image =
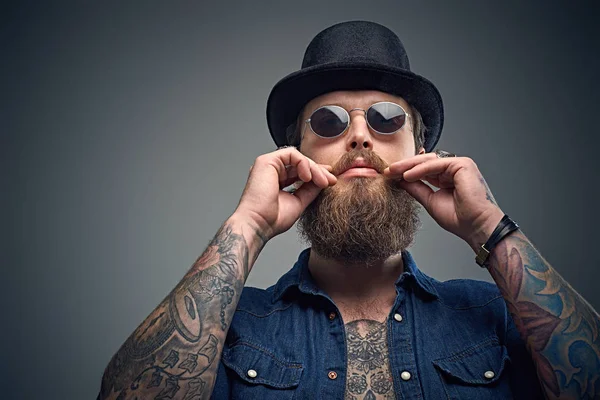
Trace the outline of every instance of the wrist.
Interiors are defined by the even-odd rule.
[[[466,241],[473,251],[477,254],[481,248],[481,246],[485,244],[492,234],[504,216],[504,213],[498,208],[489,213],[477,227],[473,229],[471,234]]]
[[[229,225],[232,229],[243,236],[250,251],[250,259],[254,260],[262,249],[268,240],[270,240],[270,236],[264,232],[266,231],[262,226],[249,216],[236,212],[234,212],[227,220],[225,224]]]
[[[519,229],[519,226],[508,215],[504,215],[485,244],[481,246],[475,258],[476,263],[483,268],[487,268],[489,265],[489,260],[491,253],[500,242],[504,240],[506,236]]]

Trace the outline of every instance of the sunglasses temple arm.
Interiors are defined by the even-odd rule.
[[[304,137],[304,133],[307,125],[309,124],[310,120],[311,119],[306,119],[308,120],[304,120],[304,121],[301,132],[300,143],[298,143],[298,145],[299,147],[302,142]]]

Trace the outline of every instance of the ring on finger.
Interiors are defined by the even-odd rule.
[[[436,157],[439,158],[456,157],[456,154],[442,150],[439,149],[435,151]]]

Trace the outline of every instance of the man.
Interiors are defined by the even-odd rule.
[[[600,398],[600,317],[557,273],[497,204],[473,160],[433,149],[443,128],[442,98],[431,82],[411,72],[401,41],[384,26],[368,22],[356,21],[335,25],[318,34],[308,47],[301,70],[287,76],[273,88],[266,111],[270,130],[279,150],[257,157],[238,206],[181,282],[124,343],[106,369],[99,398],[198,399],[202,398],[319,399],[464,398],[469,399]],[[418,228],[418,203],[443,228],[465,240],[475,252],[477,263],[488,269],[496,284],[467,280],[440,282],[421,273],[408,250]],[[259,253],[270,239],[288,230],[295,222],[312,247],[302,252],[293,268],[268,290],[242,287]]]

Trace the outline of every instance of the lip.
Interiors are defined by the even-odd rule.
[[[359,157],[352,162],[348,168],[339,175],[340,177],[361,176],[376,176],[380,174],[379,172],[368,163],[361,157]]]
[[[368,167],[353,167],[346,170],[346,171],[339,175],[339,177],[345,177],[343,178],[354,177],[373,177],[379,175],[379,174],[375,169]]]

